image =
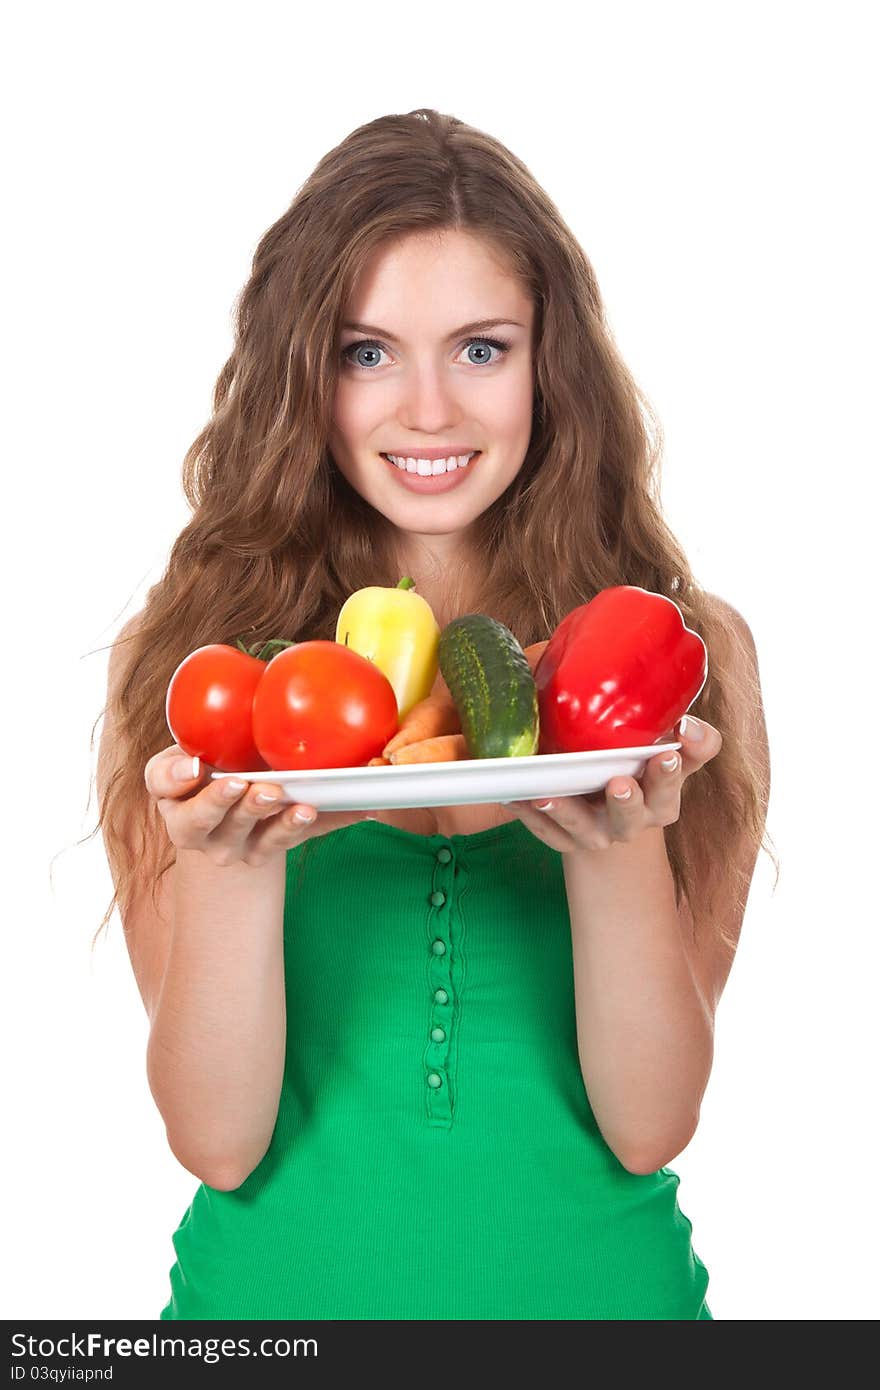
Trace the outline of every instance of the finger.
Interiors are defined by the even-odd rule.
[[[604,805],[590,806],[582,795],[539,799],[534,802],[506,802],[523,822],[537,837],[562,854],[581,849],[605,849],[611,844],[607,815]]]
[[[642,789],[645,810],[649,813],[650,824],[664,826],[677,822],[680,812],[680,799],[683,780],[682,757],[678,751],[671,751],[660,755],[648,761],[642,781]]]
[[[245,778],[230,777],[215,778],[210,789],[206,788],[200,797],[213,798],[202,818],[200,810],[197,817],[203,847],[206,842],[216,863],[225,864],[243,861],[251,865],[263,864],[272,854],[297,845],[305,823],[296,822],[296,828],[284,817],[292,809],[281,785],[261,781],[248,784]],[[246,782],[243,790],[237,790],[240,782]]]
[[[370,812],[362,809],[347,811],[319,811],[308,803],[288,802],[283,805],[283,814],[277,818],[279,829],[296,830],[308,829],[314,826],[320,834],[325,834],[369,820],[376,819]]]
[[[377,821],[378,817],[375,813],[375,809],[360,809],[341,811],[319,811],[305,803],[301,808],[307,812],[321,834],[329,833],[334,830],[343,828],[369,821]]]
[[[270,855],[282,850],[295,847],[307,839],[358,823],[368,818],[364,811],[335,812],[317,812],[315,808],[304,803],[286,803],[281,814],[272,818],[268,824],[261,825],[254,830],[245,848],[244,858],[247,863],[258,865]]]
[[[204,769],[199,759],[186,754],[178,745],[174,744],[152,756],[145,765],[144,774],[145,784],[149,793],[155,797],[166,796],[178,796],[188,791],[203,778]]]
[[[605,805],[609,831],[613,839],[626,842],[635,838],[644,827],[646,810],[643,790],[638,781],[632,778],[613,777],[605,789]]]
[[[289,803],[285,802],[282,786],[268,782],[248,783],[245,778],[232,775],[213,779],[211,786],[210,815],[219,810],[219,817],[208,832],[212,844],[233,847],[240,853],[255,827],[260,823],[278,816]]]
[[[184,848],[203,846],[205,838],[213,834],[222,823],[234,805],[246,795],[249,785],[246,779],[233,774],[211,779],[200,789],[196,786],[193,794],[185,795],[171,777],[170,766],[166,766],[155,778],[162,777],[162,787],[159,804],[175,843]],[[240,815],[237,824],[240,828],[243,819]]]
[[[150,796],[163,796],[171,773],[172,786],[170,795],[177,795],[180,788],[195,784],[202,774],[202,765],[197,758],[192,758],[177,744],[172,744],[152,756],[147,762],[143,774],[143,779]]]
[[[526,801],[512,801],[505,804],[506,809],[522,821],[537,838],[559,852],[570,852],[578,847],[577,843],[559,819],[557,808],[561,803],[560,799],[555,799],[548,810],[539,811],[533,803]]]
[[[697,719],[691,715],[686,715],[680,724],[676,736],[682,743],[681,751],[684,762],[684,776],[688,775],[720,752],[723,742],[723,738],[719,730],[706,722]]]
[[[296,811],[305,812],[306,808],[299,805],[293,806],[289,802],[283,804],[279,810],[259,820],[252,821],[250,832],[236,851],[240,858],[249,865],[258,866],[266,862],[269,858],[295,848],[310,836],[318,817],[313,813],[303,819],[297,818]]]

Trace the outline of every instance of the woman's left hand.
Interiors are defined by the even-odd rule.
[[[722,745],[722,735],[712,725],[688,715],[685,735],[677,735],[683,745],[679,751],[660,754],[647,762],[640,782],[632,778],[613,777],[602,792],[576,796],[567,796],[531,801],[512,801],[501,806],[525,824],[539,839],[561,853],[608,848],[615,842],[632,842],[647,828],[673,824],[679,818],[681,789],[685,779],[716,756]],[[615,793],[628,791],[630,796],[618,800]],[[673,766],[664,767],[664,760],[674,759]],[[676,741],[674,736],[664,741]]]

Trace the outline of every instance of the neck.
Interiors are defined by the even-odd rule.
[[[443,555],[426,547],[410,549],[399,555],[399,576],[407,575],[413,578],[415,590],[430,606],[441,630],[454,618],[464,613],[476,611],[472,597],[474,587],[470,559],[460,551]]]

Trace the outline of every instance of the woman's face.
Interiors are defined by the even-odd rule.
[[[504,492],[521,468],[531,435],[534,386],[531,342],[533,313],[532,297],[498,263],[484,242],[460,230],[411,234],[374,252],[343,315],[345,324],[371,325],[368,331],[344,326],[340,339],[340,375],[334,401],[330,451],[341,472],[364,499],[409,538],[422,542],[441,559],[452,560],[464,529]],[[412,478],[382,456],[386,453],[423,460],[427,451],[456,454],[480,451],[464,470],[454,472],[455,485],[446,491],[417,491],[401,479]],[[462,332],[463,325],[490,320],[492,325]],[[509,347],[507,351],[491,345],[499,340]]]

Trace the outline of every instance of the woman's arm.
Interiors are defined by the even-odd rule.
[[[604,850],[584,850],[561,855],[571,921],[578,1050],[584,1082],[596,1120],[608,1145],[626,1168],[635,1173],[652,1173],[684,1149],[695,1131],[713,1060],[713,1016],[699,989],[689,962],[662,827],[650,827],[631,843],[616,842]]]
[[[179,849],[173,866],[172,925],[168,959],[148,1041],[147,1068],[150,1088],[165,1123],[170,1147],[183,1166],[210,1185],[224,1190],[239,1186],[257,1165],[269,1146],[277,1115],[285,1057],[286,1019],[283,938],[285,855],[277,855],[256,867],[242,862],[219,867],[200,851]]]
[[[661,755],[647,761],[642,782],[612,778],[601,809],[578,797],[562,798],[539,811],[540,803],[510,803],[537,836],[561,852],[571,922],[578,1050],[584,1082],[599,1128],[622,1164],[635,1173],[652,1173],[683,1150],[693,1135],[713,1062],[714,1013],[728,975],[744,914],[742,886],[751,882],[758,854],[753,832],[747,828],[730,845],[706,889],[720,889],[712,905],[718,931],[701,933],[697,941],[687,898],[677,906],[663,828],[679,817],[681,783],[720,751],[723,737],[710,724],[691,718],[676,769],[663,771]],[[754,640],[744,619],[733,607],[713,596],[728,626],[740,635],[730,668],[749,679],[734,684],[756,696],[739,709],[741,746],[748,748],[760,775],[763,813],[766,818],[770,781],[769,750]],[[612,793],[629,787],[631,798],[618,802]]]
[[[583,1077],[596,1119],[610,1147],[629,1170],[645,1174],[665,1165],[684,1149],[693,1136],[712,1065],[715,1010],[732,965],[733,951],[722,938],[737,943],[745,913],[741,885],[751,882],[759,850],[748,831],[732,844],[719,871],[722,890],[716,899],[723,929],[696,944],[693,919],[685,898],[677,908],[662,824],[649,826],[629,840],[616,840],[606,848],[580,850],[562,855],[571,920],[579,1055]],[[729,627],[741,640],[733,668],[745,665],[758,701],[739,710],[740,738],[761,771],[766,819],[770,782],[770,759],[756,648],[749,626],[735,608],[713,595]],[[719,751],[722,737],[711,726],[695,721],[703,729],[703,740],[684,739],[685,765],[692,770]],[[653,775],[649,764],[648,787],[657,800],[677,795],[671,789],[682,773]],[[627,814],[640,815],[634,796]]]

